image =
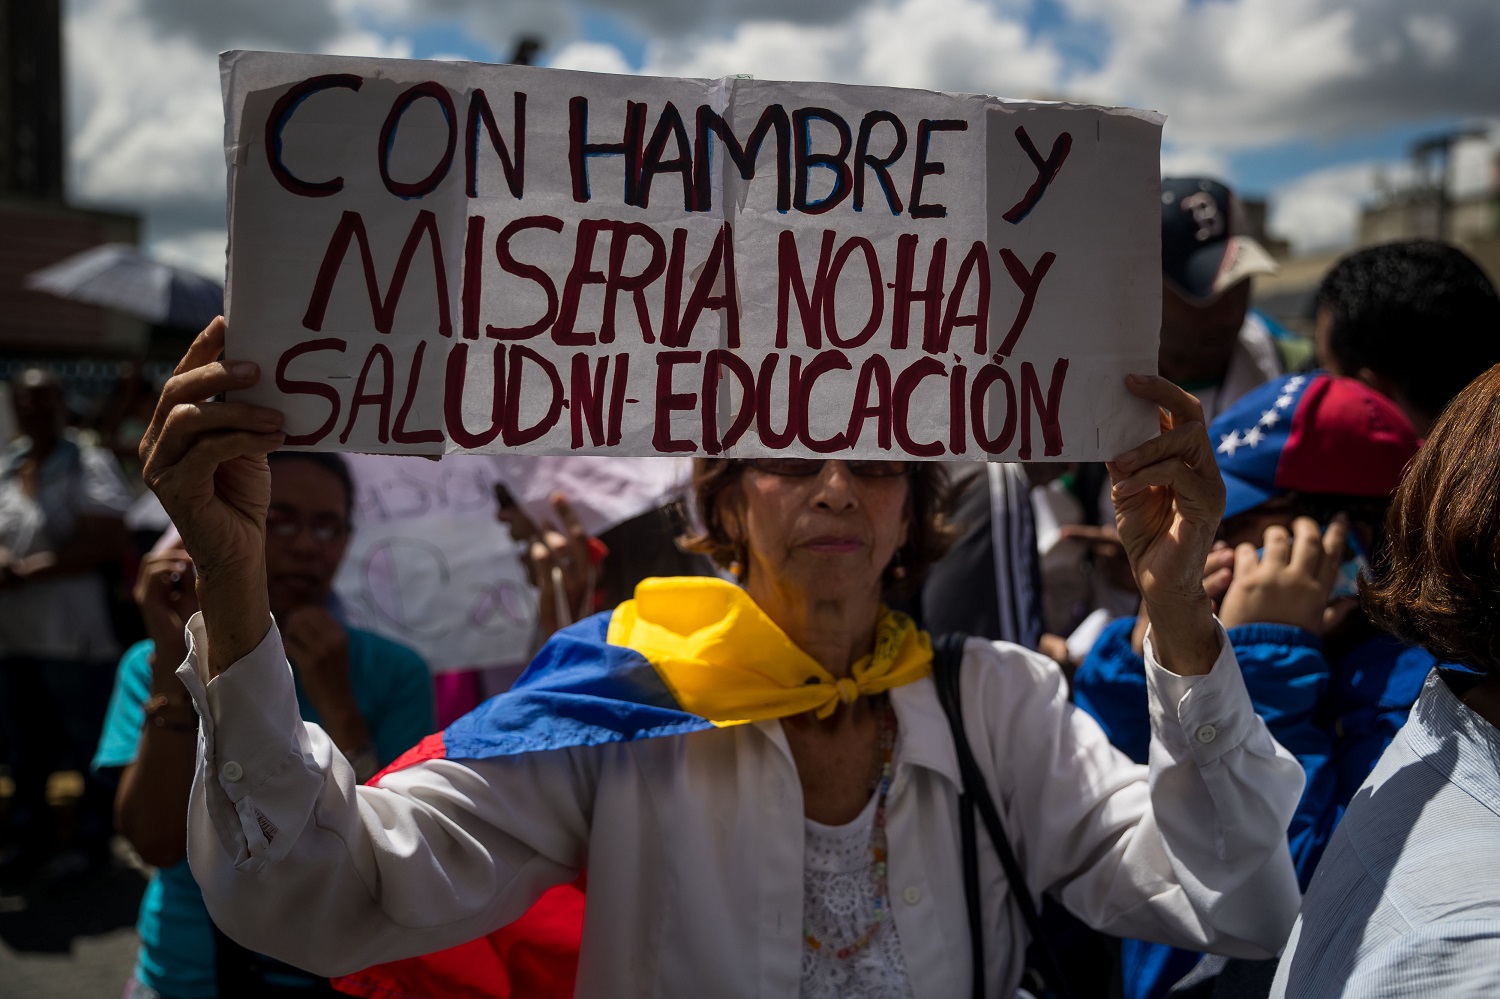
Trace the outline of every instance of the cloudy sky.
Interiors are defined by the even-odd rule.
[[[1456,179],[1461,190],[1486,184],[1500,139],[1500,4],[1493,0],[960,0],[218,0],[65,0],[71,197],[76,203],[138,210],[146,216],[146,240],[164,257],[222,276],[224,235],[223,126],[216,53],[231,48],[504,61],[522,34],[544,39],[541,63],[585,70],[716,77],[746,72],[762,79],[827,80],[1129,105],[1165,112],[1164,173],[1207,172],[1222,176],[1242,191],[1271,199],[1271,229],[1305,251],[1336,246],[1351,239],[1360,207],[1380,186],[1410,176],[1406,150],[1412,141],[1449,128],[1479,124],[1494,130],[1458,150]]]

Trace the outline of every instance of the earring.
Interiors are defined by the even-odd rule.
[[[903,557],[904,549],[898,549],[894,557],[889,571],[892,579],[899,581],[905,579],[907,575],[907,570],[903,564]]]
[[[734,546],[735,554],[728,567],[730,574],[740,580],[744,578],[748,556],[745,544],[741,541],[735,541]]]

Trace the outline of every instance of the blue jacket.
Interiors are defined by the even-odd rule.
[[[1228,630],[1253,704],[1276,739],[1300,760],[1308,781],[1287,833],[1293,859],[1304,891],[1342,813],[1408,715],[1436,659],[1423,649],[1409,647],[1386,635],[1373,638],[1330,665],[1318,637],[1292,625],[1252,624]],[[1144,663],[1130,645],[1135,617],[1117,619],[1107,627],[1074,677],[1074,701],[1100,723],[1112,743],[1137,762],[1147,763],[1150,733]],[[1126,999],[1156,999],[1197,962],[1198,955],[1156,945],[1126,941],[1122,951]]]

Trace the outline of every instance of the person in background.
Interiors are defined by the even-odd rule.
[[[1317,353],[1320,364],[1333,372],[1361,380],[1396,403],[1407,416],[1419,436],[1424,436],[1445,405],[1475,378],[1500,361],[1500,294],[1476,263],[1456,247],[1432,240],[1410,239],[1359,250],[1340,259],[1324,277],[1315,296]]]
[[[966,463],[955,470],[953,482],[955,498],[951,520],[960,533],[953,547],[928,569],[920,592],[908,607],[925,629],[935,634],[956,631],[1037,649],[1042,636],[1041,580],[1027,468],[1018,463]]]
[[[195,766],[199,724],[190,698],[174,671],[188,656],[184,627],[197,608],[194,567],[178,540],[144,558],[134,593],[151,638],[131,647],[120,661],[106,726],[92,765],[99,774],[118,783],[115,804],[118,826],[143,859],[158,868],[142,901],[137,927],[141,945],[126,999],[194,999],[331,994],[326,981],[247,952],[214,929],[185,859],[188,799]],[[271,611],[284,633],[301,717],[322,724],[361,779],[368,777],[434,730],[432,689],[427,665],[414,651],[380,636],[341,624],[330,610],[332,583],[349,538],[352,491],[348,468],[337,455],[285,452],[274,456],[264,549]]]
[[[1250,309],[1253,277],[1276,272],[1276,262],[1256,240],[1244,234],[1242,212],[1232,191],[1220,181],[1205,177],[1163,177],[1161,184],[1162,311],[1158,363],[1158,372],[1198,398],[1208,421],[1247,392],[1283,373],[1283,360],[1267,323]],[[1071,488],[1045,487],[1033,491],[1040,531],[1043,596],[1049,627],[1040,647],[1070,670],[1088,654],[1106,623],[1136,600],[1114,523],[1107,475],[1097,462],[1070,472]]]
[[[1254,275],[1274,273],[1277,265],[1266,250],[1250,236],[1241,233],[1240,211],[1231,190],[1218,180],[1202,177],[1162,178],[1161,189],[1163,281],[1159,373],[1198,397],[1209,420],[1252,388],[1282,374],[1282,363],[1268,329],[1249,309]]]
[[[1440,415],[1420,453],[1404,475],[1386,521],[1389,546],[1377,560],[1374,580],[1361,594],[1370,617],[1446,665],[1427,674],[1411,716],[1355,796],[1324,855],[1271,986],[1274,999],[1321,999],[1332,996],[1390,999],[1413,996],[1474,997],[1500,995],[1500,654],[1493,627],[1500,613],[1500,372],[1496,366],[1465,388]]]
[[[16,844],[0,870],[0,881],[20,886],[42,872],[62,874],[105,863],[111,828],[109,790],[87,776],[88,761],[98,739],[110,693],[113,663],[119,652],[109,613],[103,567],[126,557],[129,539],[122,518],[132,497],[113,457],[106,449],[83,444],[67,427],[63,388],[51,373],[35,368],[23,371],[11,385],[18,426],[23,436],[0,457],[0,704],[16,789],[11,808]],[[71,769],[86,773],[74,843],[50,860],[56,841],[46,797],[47,780],[53,771]]]
[[[1301,885],[1305,888],[1344,809],[1402,724],[1433,662],[1430,655],[1379,630],[1359,610],[1354,588],[1359,574],[1382,544],[1384,512],[1406,466],[1420,446],[1410,424],[1392,402],[1358,381],[1316,373],[1283,377],[1252,392],[1221,414],[1208,431],[1227,491],[1219,545],[1206,562],[1204,583],[1240,660],[1252,701],[1276,738],[1297,756],[1309,779],[1289,828],[1289,842]],[[1149,757],[1150,733],[1140,646],[1146,621],[1129,617],[1111,624],[1075,675],[1075,701],[1102,724],[1113,744],[1141,763]],[[1125,940],[1122,958],[1126,999],[1161,996],[1196,964],[1201,955]],[[1254,972],[1269,979],[1267,965]]]

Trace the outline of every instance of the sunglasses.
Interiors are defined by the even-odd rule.
[[[828,459],[809,459],[782,457],[750,458],[748,462],[752,468],[768,474],[791,477],[811,477],[819,474]],[[851,474],[860,478],[894,478],[904,476],[911,472],[914,463],[902,460],[845,460],[844,464]]]

